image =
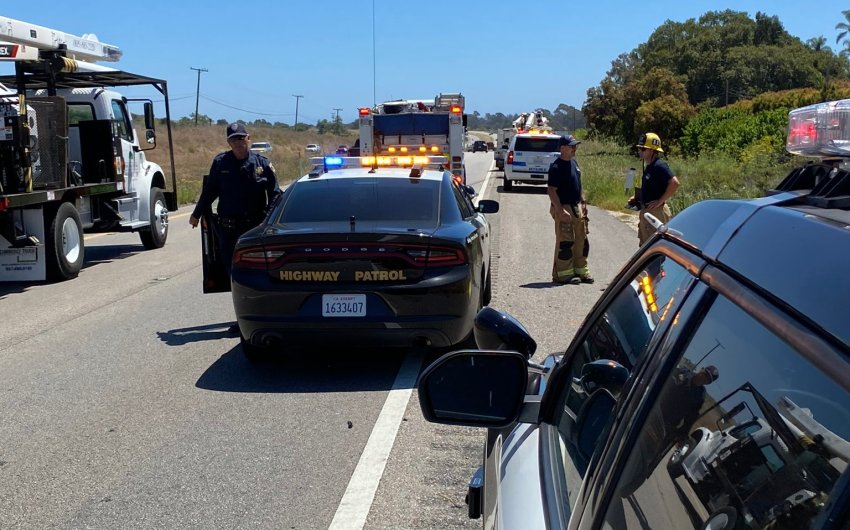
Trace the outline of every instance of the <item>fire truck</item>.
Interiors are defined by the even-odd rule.
[[[465,97],[459,93],[441,94],[430,100],[397,100],[385,102],[372,108],[359,108],[359,134],[360,154],[364,156],[397,155],[416,155],[445,156],[448,160],[445,169],[451,171],[459,183],[466,184],[464,160],[464,138],[466,130],[467,117],[464,113]]]
[[[118,47],[101,42],[91,33],[81,37],[0,16],[0,60],[14,62],[14,75],[0,75],[0,116],[4,120],[0,132],[0,281],[68,280],[77,276],[83,266],[85,250],[83,232],[136,231],[147,250],[164,246],[168,233],[168,212],[177,209],[176,182],[166,81],[134,74],[97,64],[92,61],[117,62],[123,54]],[[160,166],[147,160],[145,152],[157,147],[153,102],[149,99],[128,99],[111,88],[115,86],[152,86],[165,104],[170,180]],[[133,117],[128,109],[132,103],[143,108],[145,135],[141,138],[135,131]]]

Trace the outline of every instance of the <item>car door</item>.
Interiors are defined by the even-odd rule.
[[[231,283],[226,271],[225,265],[222,261],[219,253],[218,240],[214,224],[218,222],[217,215],[213,213],[211,208],[201,214],[200,223],[202,243],[202,290],[205,294],[225,292],[231,292]],[[208,176],[205,175],[202,180],[202,189]]]
[[[626,530],[651,528],[704,529],[762,529],[847,528],[850,450],[850,385],[844,375],[849,369],[847,351],[818,328],[795,319],[791,313],[717,271],[710,271],[707,282],[699,284],[688,305],[698,296],[700,301],[682,310],[678,334],[652,362],[652,369],[643,373],[634,388],[636,396],[622,414],[629,418],[614,429],[598,468],[607,471],[590,478],[581,515],[570,527]],[[705,432],[736,432],[736,439],[715,450],[699,446],[708,442]],[[701,453],[702,472],[694,474],[683,468],[683,451]],[[737,428],[754,422],[763,427],[757,430]]]
[[[663,253],[655,253],[632,264],[625,275],[609,289],[594,309],[542,389],[539,425],[520,424],[513,432],[488,432],[484,474],[485,486],[482,509],[485,519],[485,528],[525,528],[531,511],[550,528],[566,528],[593,454],[580,451],[576,426],[577,419],[588,412],[584,409],[590,394],[581,382],[584,367],[596,361],[615,362],[625,370],[627,378],[642,366],[643,357],[669,328],[682,302],[696,281],[691,271],[697,267],[683,258]],[[628,388],[628,381],[610,381],[610,385],[600,384],[598,388],[613,392],[618,399]],[[516,473],[520,460],[531,465],[533,472]],[[659,244],[660,251],[668,247]],[[625,382],[626,390],[613,387],[622,387]]]

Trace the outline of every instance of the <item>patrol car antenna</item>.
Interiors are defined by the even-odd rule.
[[[356,218],[354,215],[351,215],[350,218],[350,226],[352,231],[354,231]]]

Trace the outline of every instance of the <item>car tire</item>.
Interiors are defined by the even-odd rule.
[[[166,241],[168,234],[168,209],[166,205],[163,191],[157,187],[152,187],[150,191],[149,220],[150,218],[149,227],[139,232],[140,238],[144,248],[149,250],[163,247]]]
[[[666,467],[671,478],[675,479],[683,475],[684,472],[683,461],[685,457],[690,449],[690,444],[685,443],[682,447],[676,450],[671,456]]]
[[[738,512],[733,506],[726,506],[712,513],[703,525],[701,530],[731,530],[737,528]]]
[[[84,244],[82,223],[78,212],[74,205],[68,202],[62,202],[55,211],[45,210],[46,216],[45,248],[47,272],[48,279],[54,281],[63,281],[77,277],[82,267],[84,260]]]
[[[506,191],[511,191],[513,186],[511,179],[510,181],[507,177],[503,177],[503,189]]]
[[[259,363],[269,359],[269,351],[267,348],[259,346],[253,344],[247,339],[240,334],[240,344],[245,358],[251,363]]]
[[[492,286],[491,277],[489,269],[488,270],[485,282],[484,288],[483,301],[483,305],[485,306],[489,305],[492,297]]]

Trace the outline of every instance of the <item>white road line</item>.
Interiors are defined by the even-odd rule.
[[[373,500],[406,409],[423,361],[423,354],[418,353],[408,355],[400,368],[395,380],[350,480],[328,530],[361,530],[365,525]]]
[[[473,202],[477,206],[480,199],[484,197],[486,192],[487,187],[491,179],[491,175],[495,167],[495,160],[493,160],[490,167],[487,172],[484,183],[481,188]]]

